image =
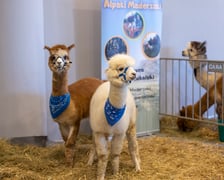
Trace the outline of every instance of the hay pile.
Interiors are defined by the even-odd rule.
[[[182,137],[171,137],[167,134],[163,135],[160,134],[141,138],[138,138],[139,145],[142,162],[142,172],[136,173],[132,165],[127,148],[127,142],[125,142],[120,161],[120,172],[117,176],[112,175],[111,166],[110,162],[109,162],[106,174],[106,179],[116,180],[117,179],[140,180],[153,179],[151,180],[166,179],[224,179],[224,148],[220,142],[208,142]],[[92,167],[86,166],[88,158],[88,153],[91,143],[91,137],[81,136],[77,143],[76,162],[73,168],[66,167],[64,161],[64,149],[63,144],[50,145],[49,147],[38,147],[30,145],[24,146],[11,145],[4,140],[0,140],[0,179],[8,179],[39,180],[44,179],[61,180],[63,179],[68,180],[72,179],[79,180],[90,180],[95,179],[96,167],[96,161]]]
[[[177,118],[167,116],[163,116],[160,120],[160,130],[163,134],[164,133],[177,137],[184,137],[196,139],[201,140],[201,139],[209,141],[218,141],[219,136],[218,132],[218,128],[217,125],[206,123],[202,123],[204,122],[199,123],[199,127],[191,132],[187,132],[189,133],[179,131],[177,125]],[[211,121],[215,121],[217,120],[211,119]]]

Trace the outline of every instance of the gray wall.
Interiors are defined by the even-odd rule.
[[[163,15],[162,48],[161,56],[176,57],[181,57],[181,52],[184,47],[188,41],[193,40],[198,40],[200,41],[207,40],[208,54],[208,59],[222,59],[224,56],[222,42],[224,38],[223,34],[224,30],[224,23],[223,19],[224,15],[223,9],[224,5],[224,0],[212,0],[214,1],[206,0],[169,0],[163,0]]]

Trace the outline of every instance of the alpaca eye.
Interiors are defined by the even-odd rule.
[[[63,58],[64,60],[68,60],[68,56],[66,54]]]
[[[122,67],[117,70],[122,71],[125,69]]]
[[[194,49],[190,49],[191,53],[193,50]]]
[[[56,59],[56,58],[53,54],[50,58],[51,61],[55,61]]]

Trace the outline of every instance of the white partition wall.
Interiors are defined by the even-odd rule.
[[[0,33],[0,59],[1,64],[0,69],[0,115],[0,137],[10,137],[33,136],[40,136],[47,135],[46,128],[46,120],[45,87],[45,74],[43,46],[44,42],[43,29],[43,6],[42,1],[36,0],[32,1],[28,0],[21,0],[17,1],[13,0],[0,0],[0,24],[1,28]]]

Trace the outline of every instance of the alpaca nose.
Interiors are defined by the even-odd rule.
[[[133,81],[136,77],[136,72],[132,72],[131,75],[131,77],[130,77]]]
[[[186,50],[184,51],[183,49],[182,54],[182,56],[188,56],[188,52]]]
[[[58,58],[57,61],[58,63],[62,63],[62,59],[60,58]]]
[[[64,61],[60,58],[57,59],[57,64],[61,65],[63,62]]]

